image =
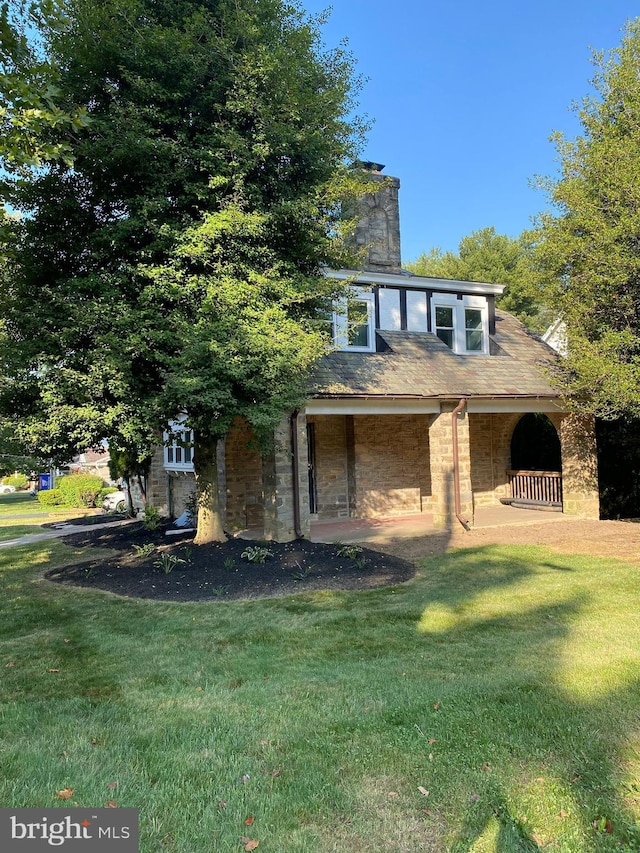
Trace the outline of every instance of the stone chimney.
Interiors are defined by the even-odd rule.
[[[399,178],[381,175],[384,165],[370,162],[357,162],[354,166],[367,172],[366,180],[380,185],[375,192],[365,194],[357,201],[359,218],[353,237],[354,247],[364,253],[365,259],[363,269],[368,271],[377,272],[399,273],[401,268],[400,233],[398,193],[400,185]]]

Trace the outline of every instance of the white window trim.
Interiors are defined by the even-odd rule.
[[[375,298],[373,293],[354,288],[352,296],[347,299],[341,300],[340,309],[333,312],[333,336],[336,349],[354,352],[375,352]],[[348,339],[348,320],[347,311],[348,301],[356,301],[365,303],[367,307],[367,314],[369,346],[358,346],[350,345]]]
[[[163,433],[164,453],[164,466],[165,470],[175,471],[194,472],[193,457],[193,430],[189,427],[185,428],[186,414],[174,420],[169,421],[169,429]],[[185,448],[184,444],[179,443],[184,437],[185,433],[191,433],[192,440],[189,443],[191,459],[187,462],[184,461],[176,462],[176,450],[181,451],[180,455],[184,458]]]
[[[436,307],[442,307],[453,308],[453,352],[466,355],[489,355],[489,338],[488,305],[486,298],[480,296],[464,295],[460,300],[455,294],[441,293],[433,293],[431,300],[431,326],[434,336],[436,332]],[[467,350],[466,344],[465,308],[472,308],[481,310],[483,348],[479,350]]]

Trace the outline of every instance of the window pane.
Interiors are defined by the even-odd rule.
[[[453,329],[443,329],[439,328],[436,333],[439,339],[443,341],[449,348],[453,349]]]
[[[482,314],[480,310],[476,309],[465,309],[465,325],[467,330],[482,330]]]
[[[435,310],[436,325],[437,329],[443,327],[448,328],[453,328],[453,308],[447,307],[437,306]]]
[[[178,446],[176,446],[175,451],[175,462],[177,463],[181,463],[182,461],[182,448]]]
[[[174,450],[172,446],[168,446],[167,449],[167,462],[169,463],[173,463],[174,459]]]
[[[466,332],[466,349],[469,351],[482,351],[483,348],[482,331],[468,330]]]
[[[362,301],[351,301],[348,307],[348,345],[356,347],[369,347],[369,316],[367,303]]]

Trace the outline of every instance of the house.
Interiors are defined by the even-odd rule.
[[[355,240],[368,254],[363,269],[328,271],[326,275],[351,282],[354,298],[331,318],[336,349],[324,358],[311,380],[309,398],[304,408],[284,419],[278,428],[274,451],[266,459],[250,448],[248,425],[237,422],[220,450],[218,458],[227,528],[262,527],[264,538],[282,541],[309,535],[311,520],[421,515],[435,528],[472,527],[475,508],[509,502],[553,507],[578,517],[599,518],[594,422],[567,412],[546,373],[556,357],[553,350],[495,304],[503,285],[420,277],[400,269],[399,180],[383,177],[378,164],[367,164],[378,191],[366,196]],[[178,426],[176,440],[157,451],[150,471],[152,501],[177,516],[194,490],[189,431]]]

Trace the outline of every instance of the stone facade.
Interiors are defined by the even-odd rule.
[[[309,416],[309,423],[313,425],[315,441],[314,469],[316,474],[317,518],[376,517],[425,512],[429,509],[431,497],[431,484],[429,464],[429,417],[424,415],[352,416]]]
[[[379,185],[377,191],[364,195],[359,201],[357,214],[359,218],[352,239],[354,246],[364,257],[363,269],[375,272],[401,273],[401,263],[399,206],[398,197],[400,182],[398,178],[382,175],[377,172],[371,172],[366,178]]]
[[[296,419],[284,418],[275,431],[273,449],[263,460],[264,506],[264,539],[282,542],[291,541],[298,538],[297,521],[300,527],[299,531],[304,538],[310,538],[310,525],[308,475],[307,463],[308,459],[306,420],[304,413],[299,413]],[[295,429],[297,457],[297,470],[294,465],[293,452],[293,433]],[[299,509],[299,516],[297,520],[295,511],[296,497]],[[298,474],[297,483],[293,477],[296,469]]]
[[[433,524],[436,529],[450,530],[459,523],[455,515],[455,486],[453,440],[453,423],[455,403],[443,403],[440,414],[434,417],[429,431],[431,475],[433,496],[432,501]],[[458,444],[458,469],[460,485],[460,514],[469,524],[473,524],[473,499],[471,481],[471,466],[469,424],[469,414],[463,409],[456,417]]]
[[[253,443],[253,435],[249,426],[244,420],[236,419],[225,441],[226,496],[226,521],[227,529],[231,530],[262,526],[264,519],[264,492],[262,478],[262,458],[258,449]]]

